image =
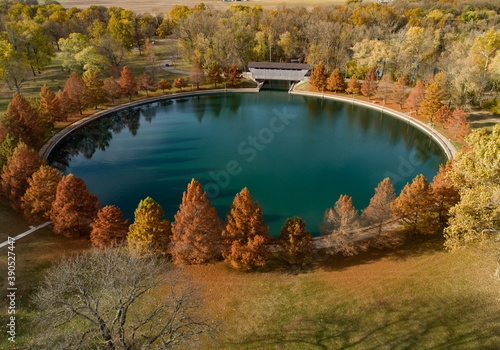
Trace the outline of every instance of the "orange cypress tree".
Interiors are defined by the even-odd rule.
[[[402,109],[404,104],[407,99],[409,94],[406,87],[408,80],[405,76],[403,76],[398,79],[398,81],[397,85],[393,86],[393,88],[392,93],[390,97],[394,102],[398,103],[400,108]]]
[[[424,86],[419,80],[411,91],[405,104],[411,110],[417,112],[419,109],[421,105],[425,95],[425,91]]]
[[[430,184],[431,189],[434,211],[438,213],[438,219],[442,224],[446,223],[449,217],[449,210],[459,202],[460,196],[458,191],[449,180],[448,176],[452,170],[452,163],[450,160],[445,166],[441,165],[438,174],[433,178],[433,182]]]
[[[269,230],[267,225],[263,222],[262,215],[262,207],[258,205],[257,201],[254,202],[246,186],[241,192],[236,195],[231,207],[230,211],[227,216],[227,222],[222,232],[222,236],[226,247],[223,256],[234,268],[240,268],[251,269],[258,266],[265,266],[269,253],[266,245],[269,239]]]
[[[242,75],[237,68],[237,66],[236,64],[232,64],[230,68],[228,70],[226,75],[229,82],[231,86],[232,87],[241,83],[242,77]]]
[[[87,108],[94,104],[94,97],[92,92],[87,86],[81,77],[76,73],[74,72],[70,74],[65,86],[64,91],[67,95],[67,98],[73,112],[74,111],[78,111],[80,115],[82,115],[82,111]]]
[[[138,207],[135,211],[135,219],[134,224],[130,225],[127,237],[128,247],[144,255],[159,254],[164,254],[168,251],[168,247],[171,239],[171,225],[169,221],[162,218],[164,214],[162,207],[151,198],[148,197],[139,203]]]
[[[46,131],[39,117],[38,113],[21,94],[15,94],[9,104],[6,112],[1,119],[0,123],[5,132],[5,133],[22,140],[29,146],[33,147],[37,147],[45,135]]]
[[[120,85],[121,93],[125,96],[129,97],[129,101],[131,101],[132,96],[137,94],[137,85],[135,81],[135,77],[131,70],[130,70],[128,66],[124,66],[123,71],[122,69],[119,85]]]
[[[35,224],[40,224],[49,220],[52,204],[55,200],[56,196],[57,187],[63,176],[55,169],[46,165],[42,165],[33,175],[28,181],[29,186],[21,201],[21,207],[29,221]]]
[[[427,91],[420,107],[420,112],[422,116],[432,121],[434,116],[440,109],[444,105],[440,102],[444,99],[444,92],[441,86],[438,82],[434,82],[427,85]]]
[[[123,215],[121,210],[113,205],[111,206],[106,206],[98,211],[97,216],[91,225],[92,229],[90,235],[90,239],[93,246],[101,247],[102,248],[115,245],[119,245],[122,241],[124,241],[127,235],[129,227],[129,219],[123,221]]]
[[[103,88],[107,93],[107,94],[111,100],[114,104],[114,100],[119,98],[123,95],[122,94],[120,86],[117,82],[114,77],[108,77],[104,82]]]
[[[67,121],[67,118],[69,114],[73,112],[73,107],[71,106],[71,102],[69,98],[67,93],[63,90],[59,90],[56,96],[61,106],[61,109],[64,119],[63,121]]]
[[[157,88],[163,91],[164,94],[165,92],[165,90],[170,90],[172,89],[172,85],[165,79],[161,79],[158,83],[158,84]]]
[[[99,105],[106,103],[108,100],[108,94],[104,86],[104,82],[100,79],[98,71],[89,70],[84,74],[83,79],[86,85],[91,92],[93,96],[93,100],[95,104],[95,108],[97,109]]]
[[[295,217],[292,219],[288,218],[281,230],[281,235],[280,233],[278,244],[282,258],[293,266],[303,264],[311,261],[313,254],[313,247],[314,247],[311,234],[307,231],[305,222],[299,217]]]
[[[347,94],[348,93],[352,93],[354,98],[354,95],[359,94],[361,90],[361,86],[357,78],[357,76],[353,76],[350,80],[346,89]]]
[[[327,84],[327,78],[326,70],[323,64],[319,63],[315,68],[309,78],[309,83],[313,89],[317,90],[318,91],[322,91],[326,88]]]
[[[426,178],[422,175],[419,175],[414,178],[412,183],[405,186],[398,197],[393,203],[393,211],[396,217],[398,217],[410,227],[413,234],[422,233],[432,233],[433,220],[431,215],[432,209],[432,194]]]
[[[15,150],[12,156],[3,168],[1,174],[1,185],[3,193],[8,197],[11,206],[19,210],[21,206],[21,198],[25,193],[29,186],[28,181],[44,162],[35,151],[31,149],[24,143],[20,143]]]
[[[200,183],[193,179],[189,185],[188,183],[187,191],[183,193],[183,199],[179,210],[175,216],[175,220],[172,224],[172,240],[171,251],[174,261],[178,263],[200,264],[214,260],[219,253],[221,234],[222,228],[221,221],[217,215],[216,209],[211,206],[211,201],[207,199],[207,193],[203,192]]]
[[[180,89],[182,91],[183,88],[187,86],[187,84],[184,79],[182,76],[174,80],[173,86],[176,88]]]
[[[45,84],[41,89],[40,96],[40,100],[42,113],[46,115],[46,119],[51,119],[57,121],[65,121],[66,117],[63,112],[61,104],[55,93],[50,90]]]
[[[336,92],[341,92],[345,90],[346,88],[345,82],[343,77],[342,76],[342,75],[338,69],[335,69],[332,73],[327,81],[327,86],[328,90]]]
[[[365,225],[376,225],[378,229],[378,234],[381,235],[384,223],[392,217],[392,203],[396,197],[393,185],[389,178],[385,178],[375,189],[375,195],[371,199],[368,207],[362,212],[361,219]]]
[[[139,90],[144,90],[146,93],[148,97],[148,91],[156,91],[157,86],[155,81],[153,77],[149,75],[145,72],[142,73],[138,80],[137,86]]]
[[[446,105],[442,105],[442,106],[437,112],[432,119],[433,119],[434,122],[440,123],[444,125],[446,125],[448,121],[451,117],[452,116],[452,112],[450,108]]]
[[[471,131],[470,125],[468,123],[466,117],[466,113],[462,109],[458,109],[453,112],[446,125],[446,128],[453,132],[458,140],[463,141],[465,138]]]
[[[374,68],[371,68],[367,73],[366,75],[363,83],[361,89],[362,94],[370,99],[370,98],[376,94],[377,90],[377,81],[376,72]]]
[[[89,192],[83,180],[71,174],[63,177],[57,187],[56,198],[52,205],[50,217],[54,223],[54,232],[61,234],[67,237],[72,237],[85,236],[90,234],[91,229],[90,225],[101,207],[99,202],[97,196]]]
[[[377,91],[377,95],[378,97],[383,99],[383,103],[385,104],[387,100],[390,96],[392,96],[394,89],[394,82],[390,75],[391,74],[384,74],[381,80],[378,85]]]

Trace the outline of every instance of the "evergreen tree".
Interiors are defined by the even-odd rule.
[[[280,254],[285,261],[292,265],[301,265],[312,260],[314,244],[313,243],[311,234],[307,231],[305,222],[299,217],[295,217],[292,219],[288,218],[281,230],[278,243],[280,250]]]
[[[93,221],[101,207],[97,196],[89,192],[83,180],[71,174],[63,177],[57,186],[56,197],[51,209],[50,217],[54,223],[54,232],[61,234],[67,237],[71,237],[86,236],[90,234],[91,229],[90,225]]]
[[[267,225],[263,222],[262,215],[262,207],[258,205],[257,201],[254,202],[247,188],[244,188],[241,192],[236,195],[231,207],[230,211],[227,216],[227,221],[225,227],[222,232],[222,236],[226,247],[223,253],[224,258],[231,263],[232,267],[239,268],[251,269],[258,266],[265,266],[269,253],[266,245],[269,239],[269,230]]]
[[[309,83],[313,89],[317,90],[318,91],[324,91],[324,90],[327,86],[327,78],[326,70],[323,64],[319,63],[315,68],[309,78]]]
[[[364,224],[369,225],[376,225],[378,229],[378,234],[381,235],[384,223],[392,217],[392,203],[396,197],[393,185],[389,178],[385,178],[375,189],[375,195],[371,199],[369,205],[362,213],[361,218]]]
[[[163,91],[164,94],[165,92],[165,90],[170,90],[172,89],[172,85],[165,79],[161,79],[158,83],[158,84],[157,88]]]
[[[119,83],[121,91],[121,94],[128,97],[130,102],[132,97],[133,96],[137,94],[137,85],[135,81],[135,77],[131,70],[130,70],[128,66],[124,66],[123,70],[122,70],[120,79]]]
[[[104,88],[107,93],[107,94],[112,101],[113,104],[114,100],[119,98],[123,95],[122,94],[120,86],[116,81],[114,77],[108,77],[104,82],[103,88]]]
[[[0,124],[6,133],[18,139],[22,139],[28,146],[37,147],[45,135],[46,131],[40,120],[38,113],[21,94],[15,94],[8,106],[6,113],[0,118]]]
[[[145,72],[143,72],[143,74],[139,77],[137,85],[138,89],[146,91],[147,97],[148,95],[148,91],[156,91],[157,86],[155,81],[153,77],[152,77]]]
[[[87,108],[94,104],[94,97],[92,92],[87,86],[81,77],[76,73],[74,72],[70,74],[65,86],[64,91],[67,95],[67,102],[71,111],[78,111],[80,115],[82,115],[82,111]]]
[[[214,83],[214,88],[215,86],[216,88],[218,83],[222,83],[223,80],[222,75],[222,70],[219,66],[219,64],[215,61],[209,66],[208,73],[206,79],[207,83]]]
[[[349,93],[353,94],[353,96],[360,93],[361,89],[361,86],[358,80],[356,75],[354,75],[350,80],[346,89],[346,92]]]
[[[342,75],[338,69],[337,69],[332,72],[332,73],[327,81],[327,86],[328,90],[336,92],[340,92],[345,91],[346,87],[344,79]]]
[[[425,93],[424,85],[419,81],[418,81],[415,86],[411,91],[405,104],[411,110],[417,112],[419,109],[424,99]]]
[[[22,196],[24,195],[29,186],[28,181],[44,162],[35,151],[31,149],[24,143],[19,143],[14,152],[2,169],[1,176],[1,185],[3,194],[6,195],[9,200],[10,205],[16,209],[20,209]]]
[[[236,64],[232,64],[230,68],[228,70],[226,75],[231,87],[232,87],[241,83],[242,77],[242,75],[237,68],[237,66]]]
[[[169,221],[165,219],[161,219],[164,215],[162,207],[151,198],[148,197],[139,203],[138,207],[135,211],[135,222],[129,228],[129,232],[127,236],[128,247],[144,255],[157,254],[164,254],[168,251],[168,247],[171,239],[171,226]]]
[[[366,75],[363,83],[361,89],[362,94],[370,99],[370,98],[376,94],[377,90],[377,80],[376,73],[374,68],[371,68],[367,73]]]
[[[28,180],[29,186],[22,198],[21,203],[21,207],[29,221],[35,224],[40,224],[50,220],[50,215],[52,204],[55,200],[56,196],[57,187],[63,176],[55,169],[47,165],[43,165]]]
[[[91,225],[92,229],[90,235],[90,239],[93,246],[101,247],[102,248],[119,244],[126,239],[129,227],[129,219],[123,221],[123,213],[117,206],[106,206],[99,210],[96,217]]]
[[[172,224],[172,245],[171,250],[174,261],[178,263],[200,264],[214,260],[219,253],[222,225],[216,211],[211,205],[211,201],[207,199],[207,193],[203,192],[200,183],[193,179],[187,188],[187,191],[183,193],[183,199],[179,210],[175,216],[175,220]]]
[[[190,83],[196,85],[197,90],[199,90],[199,86],[200,84],[204,84],[206,79],[205,77],[205,73],[199,61],[200,60],[195,60],[191,69],[190,76]]]
[[[108,100],[108,95],[107,91],[104,86],[104,82],[100,79],[98,71],[90,70],[84,74],[83,79],[86,85],[91,92],[93,96],[93,100],[95,104],[95,108],[97,109],[99,105],[106,103]]]
[[[414,178],[412,183],[405,186],[398,197],[393,204],[393,209],[395,216],[399,218],[409,225],[413,234],[421,233],[422,234],[426,234],[433,233],[433,228],[434,220],[431,215],[432,211],[432,194],[426,178],[422,175],[419,175]]]

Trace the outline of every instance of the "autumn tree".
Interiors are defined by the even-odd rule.
[[[1,172],[1,186],[3,194],[8,198],[11,206],[19,210],[21,206],[21,199],[30,185],[28,181],[44,162],[35,151],[31,149],[24,143],[19,143],[11,157],[8,160]]]
[[[432,121],[435,114],[439,111],[443,104],[440,102],[443,100],[444,92],[441,86],[438,82],[433,82],[428,84],[426,88],[426,92],[425,97],[420,107],[420,113],[423,117]]]
[[[101,207],[97,196],[89,192],[86,185],[82,179],[70,174],[63,177],[57,186],[56,197],[52,205],[50,217],[54,223],[54,232],[61,234],[67,237],[76,237],[89,235],[91,231],[91,225],[98,212]]]
[[[399,218],[409,226],[413,234],[421,233],[422,234],[426,234],[433,233],[432,227],[433,222],[432,213],[432,193],[426,178],[422,175],[417,175],[411,184],[407,183],[393,204],[394,215]]]
[[[50,90],[45,84],[41,89],[40,95],[41,113],[45,115],[45,119],[51,119],[57,121],[66,121],[66,116],[63,111],[60,101],[57,97],[55,93]]]
[[[114,77],[112,78],[119,79],[121,75],[121,74],[119,70],[117,65],[115,64],[111,64],[111,66],[109,70],[109,77]]]
[[[21,141],[17,138],[8,134],[5,137],[5,138],[1,144],[0,145],[0,175],[4,165],[6,165],[7,161],[11,158],[14,152]]]
[[[430,186],[432,197],[433,211],[437,213],[439,222],[443,224],[446,223],[449,217],[449,210],[459,202],[460,196],[456,187],[450,182],[449,175],[452,170],[452,162],[450,161],[445,165],[441,165],[438,174],[434,177]]]
[[[189,185],[188,183],[187,191],[183,193],[183,200],[172,224],[172,240],[171,251],[174,261],[178,263],[200,264],[214,260],[220,253],[219,249],[222,229],[221,221],[217,215],[216,209],[211,206],[211,201],[207,199],[207,193],[203,192],[200,183],[193,179]]]
[[[446,124],[446,128],[453,132],[455,136],[458,140],[463,141],[467,135],[471,132],[471,128],[467,121],[466,114],[462,109],[458,109],[454,111]]]
[[[145,47],[146,65],[146,70],[151,77],[155,80],[157,79],[160,71],[161,71],[160,64],[160,60],[157,58],[155,50],[150,40],[147,40],[146,43]]]
[[[287,219],[282,228],[278,243],[280,254],[284,260],[293,266],[302,265],[311,261],[312,260],[314,244],[313,243],[311,234],[306,229],[306,223],[299,217],[295,217],[292,219]]]
[[[196,85],[197,90],[199,90],[199,86],[200,84],[204,84],[206,80],[204,71],[200,64],[199,60],[195,60],[193,63],[190,74],[190,83]]]
[[[50,215],[52,204],[56,198],[56,193],[58,185],[62,178],[62,175],[55,169],[46,165],[42,165],[28,180],[28,187],[21,201],[21,207],[29,221],[35,224],[40,224],[50,220]]]
[[[83,78],[86,85],[91,92],[93,96],[93,100],[95,104],[95,108],[97,109],[99,105],[105,104],[108,100],[108,95],[107,91],[104,86],[104,82],[100,78],[98,72],[91,69],[84,73]]]
[[[434,122],[444,124],[442,125],[447,125],[449,120],[452,116],[452,112],[450,108],[446,105],[442,105],[442,106],[436,113],[432,119]]]
[[[216,61],[213,61],[211,65],[209,67],[206,79],[207,83],[214,83],[214,87],[218,87],[217,86],[218,83],[222,83],[223,80],[222,75],[222,70],[219,65]]]
[[[375,195],[370,200],[370,202],[367,208],[363,210],[361,217],[362,222],[366,225],[376,225],[379,236],[382,232],[383,226],[392,216],[392,204],[396,196],[392,182],[389,178],[385,178],[375,189]]]
[[[362,94],[370,99],[370,98],[376,94],[377,90],[377,81],[376,72],[374,68],[371,68],[366,75],[363,83],[361,89]]]
[[[112,101],[114,104],[114,100],[119,98],[123,95],[122,94],[120,86],[114,77],[108,77],[104,82],[103,88],[104,88],[107,93],[107,94]]]
[[[121,94],[128,97],[130,102],[132,97],[133,96],[137,94],[137,85],[135,81],[135,77],[131,70],[130,70],[128,66],[124,66],[121,75],[119,83],[121,91]]]
[[[425,93],[424,84],[423,86],[422,82],[418,81],[415,86],[411,91],[405,104],[411,111],[415,111],[417,113],[424,99]]]
[[[227,79],[230,84],[231,88],[232,87],[241,83],[242,79],[242,75],[238,69],[236,64],[232,64],[229,68],[226,74]]]
[[[7,110],[0,120],[0,125],[4,130],[5,132],[18,139],[22,139],[28,146],[37,147],[45,135],[46,132],[37,112],[21,94],[15,94],[12,99],[7,108]]]
[[[321,234],[326,236],[325,239],[327,245],[328,245],[327,249],[331,254],[342,253],[343,255],[350,256],[357,254],[366,247],[363,244],[356,240],[356,231],[359,227],[359,218],[356,210],[352,204],[352,197],[345,195],[341,195],[339,199],[335,204],[333,208],[330,208],[325,211],[323,221],[319,226]]]
[[[314,89],[318,91],[322,91],[327,87],[327,83],[328,77],[326,73],[326,69],[322,63],[319,63],[315,68],[309,78],[309,83],[313,89]]]
[[[476,130],[469,135],[466,140],[468,146],[457,153],[452,164],[452,170],[447,177],[453,186],[457,188],[460,195],[460,202],[450,209],[450,215],[449,226],[445,229],[446,247],[452,250],[478,242],[483,242],[493,237],[497,237],[500,232],[500,168],[499,164],[500,154],[500,125],[495,125],[490,134],[482,130]]]
[[[404,76],[403,76],[398,79],[398,83],[397,84],[393,86],[392,94],[390,95],[390,99],[399,104],[399,106],[402,110],[404,104],[407,99],[409,94],[407,91],[407,86],[408,79]]]
[[[172,89],[172,85],[165,79],[161,79],[158,83],[158,84],[157,88],[161,90],[162,90],[163,93],[165,93],[165,90],[170,90]]]
[[[184,79],[182,76],[174,80],[173,86],[176,88],[180,89],[182,91],[183,88],[187,86],[187,84]]]
[[[224,240],[225,248],[223,256],[233,267],[238,268],[251,269],[258,266],[265,266],[267,258],[269,254],[266,244],[269,239],[269,230],[262,218],[262,207],[258,205],[257,201],[254,202],[246,186],[241,192],[236,195],[231,207],[230,211],[227,216],[227,220],[224,228],[222,232],[222,236]]]
[[[346,92],[349,93],[353,94],[353,96],[360,93],[361,89],[361,86],[358,80],[356,75],[354,75],[350,80],[346,89]]]
[[[138,207],[135,211],[135,219],[134,224],[130,225],[127,239],[129,248],[140,253],[141,255],[160,254],[165,254],[168,250],[172,234],[171,229],[171,225],[169,221],[163,218],[164,214],[162,207],[151,198],[148,197],[139,203]]]
[[[129,227],[129,219],[123,221],[123,212],[117,207],[113,205],[109,206],[106,206],[98,211],[97,216],[91,225],[92,229],[90,234],[90,238],[92,245],[101,248],[110,246],[119,245],[126,239]]]
[[[151,91],[156,91],[157,86],[155,81],[153,77],[149,75],[145,72],[142,73],[138,80],[137,86],[139,90],[144,90],[148,97],[148,92]]]
[[[327,81],[327,86],[328,90],[336,92],[341,92],[345,90],[346,88],[345,82],[343,77],[339,70],[335,69],[332,73]]]
[[[67,118],[69,114],[73,113],[74,110],[71,104],[71,102],[67,92],[63,90],[59,90],[56,96],[61,106],[62,114],[63,114],[65,119],[64,121],[67,121]]]
[[[394,82],[390,75],[391,74],[384,74],[381,80],[378,85],[377,92],[377,96],[382,99],[384,104],[386,104],[387,99],[391,97],[393,93],[394,89]]]
[[[70,104],[72,111],[78,111],[82,116],[82,111],[87,108],[94,104],[94,97],[92,92],[87,86],[81,77],[77,73],[72,72],[69,77],[64,88],[64,91],[67,95],[67,102]]]

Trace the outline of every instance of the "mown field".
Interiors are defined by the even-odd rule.
[[[220,330],[214,339],[204,339],[195,347],[202,349],[450,349],[496,349],[500,347],[500,282],[492,277],[496,267],[496,253],[499,247],[491,246],[451,254],[442,249],[442,237],[407,237],[404,245],[395,250],[376,250],[354,257],[332,257],[294,274],[287,266],[274,262],[264,270],[246,273],[233,270],[222,262],[204,266],[190,266],[185,268],[204,289],[206,308],[203,312],[216,322],[220,322]],[[40,330],[34,329],[33,318],[36,306],[30,300],[46,269],[61,256],[90,247],[87,239],[69,239],[56,235],[48,228],[36,232],[16,242],[18,296],[17,303],[17,349],[23,349]],[[16,223],[2,230],[15,235],[22,229],[22,216],[3,206],[0,212],[0,220]],[[0,248],[1,275],[6,276],[7,248]],[[13,349],[4,335],[0,340],[0,349]],[[7,318],[4,312],[0,320],[5,326]],[[6,291],[6,281],[2,278],[2,289]]]

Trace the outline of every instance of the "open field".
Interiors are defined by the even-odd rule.
[[[166,0],[162,1],[156,0],[143,1],[141,2],[130,0],[124,0],[118,3],[108,0],[60,0],[60,4],[66,8],[74,7],[84,9],[94,5],[107,7],[118,6],[123,8],[132,10],[137,13],[153,13],[170,11],[176,5],[185,5],[191,8],[202,2],[208,7],[221,8],[226,8],[234,4],[249,6],[261,6],[265,8],[277,8],[281,6],[298,6],[312,8],[316,6],[339,5],[345,4],[347,0],[253,0],[241,2],[226,1],[215,1],[211,0],[207,1],[195,0]],[[364,0],[365,3],[373,2]]]
[[[221,324],[219,333],[215,339],[204,339],[197,349],[361,349],[496,349],[500,347],[500,282],[492,277],[496,266],[495,254],[498,247],[485,247],[451,254],[443,251],[442,238],[435,237],[408,237],[404,245],[395,250],[376,250],[354,257],[331,257],[294,275],[288,267],[274,261],[268,269],[249,273],[234,271],[222,262],[205,266],[189,266],[185,268],[205,289],[206,314]],[[88,238],[68,239],[54,234],[49,227],[36,232],[16,243],[17,319],[18,324],[17,349],[25,349],[35,331],[33,326],[34,306],[30,300],[46,269],[64,254],[88,248]],[[19,223],[22,219],[20,215],[2,206],[2,214]],[[6,274],[7,249],[0,250],[1,273]],[[5,337],[0,337],[0,349],[11,349]],[[0,320],[6,324],[5,313]],[[2,278],[2,287],[5,291],[5,282]]]

